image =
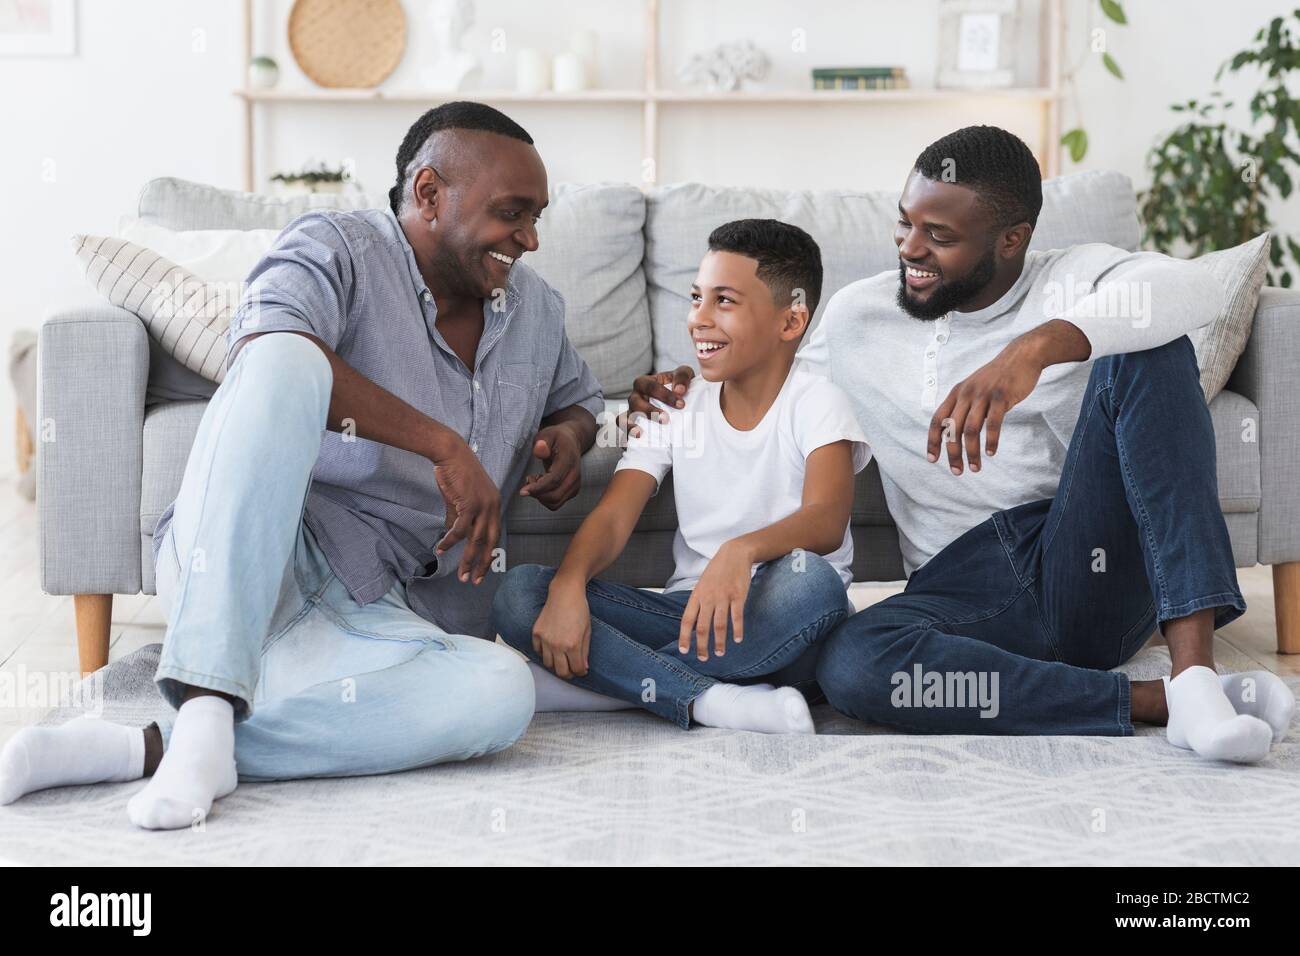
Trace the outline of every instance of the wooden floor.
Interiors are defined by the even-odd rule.
[[[76,678],[78,669],[72,596],[44,595],[39,586],[36,506],[0,484],[0,744],[24,724],[37,722],[47,708],[41,690]],[[1271,573],[1267,566],[1239,570],[1239,580],[1249,608],[1246,614],[1220,632],[1218,636],[1264,668],[1285,676],[1300,676],[1300,655],[1277,655]],[[110,660],[116,660],[142,646],[163,640],[165,624],[155,597],[148,595],[117,595],[113,605]],[[854,585],[850,594],[859,609],[901,589],[900,582],[882,585]]]

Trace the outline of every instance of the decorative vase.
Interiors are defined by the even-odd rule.
[[[268,57],[260,56],[255,58],[250,62],[248,70],[248,84],[250,89],[262,90],[274,88],[279,80],[279,68],[275,61]]]

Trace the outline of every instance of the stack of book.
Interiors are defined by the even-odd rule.
[[[857,67],[855,68],[815,68],[812,72],[814,90],[876,90],[907,89],[910,85],[903,67]]]

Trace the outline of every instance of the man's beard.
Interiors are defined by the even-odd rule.
[[[916,302],[909,298],[907,292],[905,264],[900,260],[900,284],[896,299],[900,308],[915,319],[929,321],[937,319],[979,294],[993,280],[996,270],[996,257],[994,249],[990,247],[986,256],[979,261],[965,277],[948,282],[941,280],[933,289],[928,299],[923,302]]]

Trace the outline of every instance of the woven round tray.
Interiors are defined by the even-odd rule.
[[[304,73],[320,86],[334,88],[364,88],[376,86],[388,76],[401,60],[406,42],[406,20],[400,0],[296,0],[289,15],[288,38],[293,56]]]

